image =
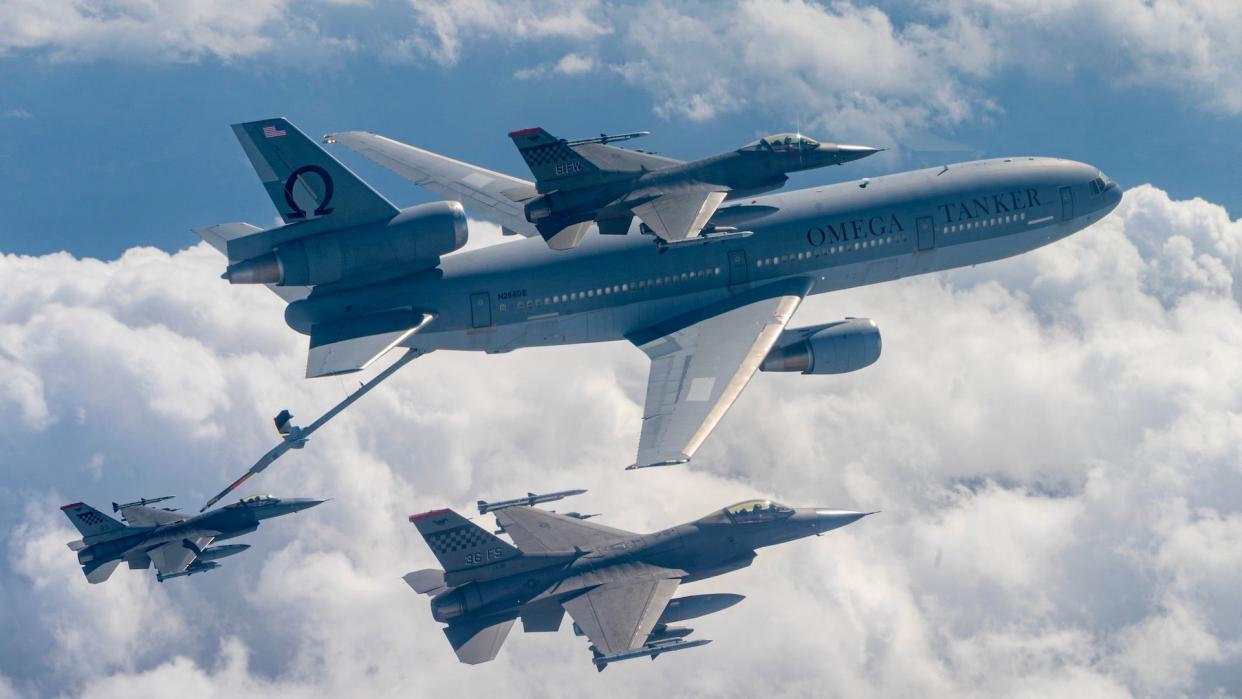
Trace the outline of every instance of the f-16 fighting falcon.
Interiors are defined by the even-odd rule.
[[[535,190],[516,187],[506,192],[507,197],[523,205],[524,215],[553,249],[569,249],[578,246],[593,220],[600,234],[627,235],[636,215],[658,239],[674,243],[701,234],[721,202],[781,188],[788,179],[787,173],[849,162],[876,153],[881,149],[861,146],[821,143],[800,134],[786,133],[763,138],[742,148],[688,163],[645,152],[606,145],[610,142],[648,135],[644,132],[569,141],[555,138],[539,127],[509,133],[535,178]]]
[[[870,319],[853,318],[789,328],[793,314],[806,296],[1002,259],[1057,241],[1098,221],[1121,201],[1121,189],[1094,166],[1057,158],[1018,157],[976,161],[756,197],[716,209],[707,223],[723,229],[675,243],[651,240],[636,223],[627,235],[589,235],[573,250],[550,251],[514,193],[536,191],[535,184],[361,131],[327,136],[443,197],[458,199],[398,209],[283,118],[237,124],[233,129],[285,223],[268,231],[239,222],[196,231],[229,257],[224,276],[232,284],[265,284],[288,302],[284,321],[309,339],[307,378],[359,371],[396,346],[408,349],[403,356],[309,426],[291,427],[286,413],[276,422],[284,439],[208,505],[258,473],[388,376],[423,353],[440,349],[501,353],[528,347],[626,340],[646,354],[651,361],[635,468],[688,463],[757,370],[828,374],[856,371],[877,361],[881,350],[880,330]],[[468,239],[465,210],[530,239],[458,253]]]
[[[321,504],[324,500],[302,499],[280,499],[267,495],[254,495],[242,499],[238,502],[195,516],[180,514],[171,509],[149,506],[173,497],[167,496],[112,506],[124,522],[119,521],[80,501],[60,508],[84,537],[68,543],[68,547],[76,552],[88,582],[95,584],[106,581],[123,560],[132,569],[148,569],[154,562],[158,580],[191,575],[221,567],[217,560],[242,552],[250,547],[245,544],[211,546],[213,542],[234,538],[255,531],[262,520],[297,512]]]
[[[557,632],[567,611],[577,634],[588,637],[597,670],[619,660],[657,655],[706,644],[707,639],[685,640],[693,630],[671,624],[718,611],[741,600],[743,596],[714,594],[672,598],[678,586],[750,566],[759,548],[818,534],[853,523],[869,513],[809,508],[792,508],[767,500],[753,500],[726,507],[696,521],[641,535],[520,505],[494,511],[497,522],[517,546],[511,545],[447,508],[410,516],[443,568],[414,571],[403,577],[417,593],[430,595],[433,619],[447,624],[443,631],[461,662],[475,664],[493,660],[518,616],[526,632]]]

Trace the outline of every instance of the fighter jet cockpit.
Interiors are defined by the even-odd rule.
[[[817,141],[799,133],[782,133],[768,136],[745,146],[742,150],[756,150],[774,152],[809,151],[816,148],[820,145]]]
[[[276,501],[278,499],[270,494],[259,494],[245,497],[239,500],[239,504],[250,506],[257,506]]]
[[[769,522],[791,516],[794,512],[793,508],[767,499],[745,501],[725,508],[700,519],[698,523],[709,524],[747,524]]]

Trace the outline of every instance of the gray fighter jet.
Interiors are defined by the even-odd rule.
[[[866,157],[882,149],[820,142],[798,133],[784,133],[766,137],[739,149],[689,162],[609,145],[610,141],[624,140],[647,134],[643,132],[570,141],[554,137],[541,128],[529,128],[509,133],[535,178],[535,189],[512,188],[506,195],[523,206],[524,214],[552,249],[562,250],[577,247],[593,221],[601,234],[627,235],[637,215],[649,231],[665,242],[683,241],[718,226],[709,223],[722,202],[778,189],[786,183],[788,173],[839,164]]]
[[[693,522],[642,535],[525,506],[510,507],[494,512],[497,522],[517,546],[511,545],[447,508],[410,516],[443,568],[409,572],[403,579],[418,593],[430,595],[433,619],[447,624],[444,633],[462,663],[477,664],[494,659],[516,619],[521,617],[525,632],[558,632],[566,612],[573,618],[575,632],[589,638],[594,665],[600,670],[615,661],[658,655],[702,645],[708,640],[686,640],[692,629],[670,625],[717,611],[742,600],[740,595],[700,595],[672,599],[678,586],[750,566],[758,549],[842,527],[872,513],[810,508],[795,509],[767,500],[753,500],[730,506]]]
[[[233,538],[255,531],[262,520],[297,512],[321,504],[324,500],[304,499],[280,499],[267,495],[253,495],[237,502],[196,516],[181,514],[174,510],[149,506],[172,496],[141,500],[121,505],[113,503],[113,512],[120,512],[123,523],[80,501],[60,508],[84,537],[68,543],[68,547],[76,552],[88,582],[95,584],[106,581],[123,560],[132,569],[147,569],[154,563],[159,581],[208,571],[221,567],[217,560],[242,552],[250,547],[245,544],[210,546],[214,542]]]
[[[806,296],[1002,259],[1054,242],[1094,224],[1120,203],[1122,190],[1094,166],[1058,158],[1018,157],[977,161],[757,197],[719,208],[711,220],[737,229],[659,246],[643,235],[592,235],[571,251],[550,251],[511,194],[536,190],[533,183],[361,131],[327,136],[443,197],[457,199],[399,209],[283,118],[235,125],[238,138],[285,223],[267,231],[245,223],[222,224],[196,231],[229,258],[224,277],[234,284],[265,284],[288,303],[283,321],[309,338],[307,378],[359,371],[396,346],[407,350],[403,356],[307,427],[292,426],[284,414],[276,422],[283,439],[212,502],[308,439],[319,427],[414,358],[437,349],[500,353],[530,347],[628,340],[651,360],[635,468],[689,462],[758,370],[826,375],[862,370],[880,358],[882,336],[874,321],[855,317],[791,327],[791,319]],[[465,209],[530,239],[468,251]]]

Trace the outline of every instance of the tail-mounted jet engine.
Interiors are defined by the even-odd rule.
[[[852,372],[873,364],[880,357],[882,344],[880,330],[872,320],[864,318],[849,318],[832,323],[804,328],[786,329],[760,366],[762,371],[781,372],[797,371],[805,374],[838,374]]]
[[[468,241],[468,228],[463,209],[458,202],[442,201],[406,208],[390,220],[304,235],[297,235],[297,223],[256,234],[252,238],[268,251],[231,264],[222,277],[234,284],[267,284],[301,286],[326,284],[391,270],[406,274],[434,267],[441,256],[460,249]],[[260,236],[270,239],[270,245],[263,245]]]

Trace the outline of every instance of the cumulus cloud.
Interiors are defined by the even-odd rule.
[[[576,75],[603,67],[650,94],[657,115],[702,121],[747,108],[798,115],[810,126],[875,138],[907,138],[927,130],[947,131],[964,122],[994,119],[1002,110],[990,97],[991,80],[1012,70],[1034,80],[1055,81],[1085,73],[1118,84],[1165,87],[1208,109],[1227,114],[1242,114],[1242,48],[1234,39],[1242,28],[1242,4],[1209,0],[1019,0],[955,0],[935,5],[907,2],[877,5],[853,0],[733,0],[728,4],[647,0],[623,6],[594,0],[500,2],[496,0],[335,0],[292,4],[284,0],[137,0],[14,0],[0,5],[0,53],[34,50],[55,60],[129,59],[187,61],[277,55],[283,61],[294,44],[299,62],[327,54],[362,51],[400,61],[428,61],[452,67],[475,45],[514,44],[561,51],[562,58],[519,71],[520,79],[555,74]],[[374,24],[360,38],[345,32],[361,20]]]
[[[16,0],[0,5],[0,55],[8,51],[26,49],[46,50],[53,59],[66,60],[120,57],[180,61],[211,57],[222,59],[253,55],[268,50],[272,44],[274,32],[285,17],[286,0],[156,0],[152,2],[136,2],[132,0],[94,0],[90,2],[71,0]]]
[[[500,39],[510,41],[556,39],[578,41],[594,41],[611,30],[602,16],[601,3],[597,0],[556,0],[552,2],[481,0],[409,0],[419,27],[399,44],[399,50],[415,55],[431,58],[444,65],[452,65],[458,61],[466,44],[471,41]]]
[[[885,355],[876,366],[841,378],[759,374],[690,467],[624,472],[637,439],[646,360],[627,344],[527,350],[496,357],[438,352],[418,360],[252,483],[250,491],[335,498],[314,510],[263,525],[251,550],[210,575],[157,584],[151,575],[120,569],[106,585],[87,586],[64,543],[77,537],[57,510],[59,503],[177,493],[193,509],[273,443],[269,417],[284,406],[309,419],[355,386],[353,378],[303,380],[304,340],[282,325],[280,300],[261,289],[228,286],[217,279],[222,259],[203,244],[172,254],[137,248],[108,263],[58,255],[0,257],[0,475],[6,486],[0,498],[0,624],[24,632],[0,637],[0,696],[133,696],[176,689],[190,697],[258,694],[404,696],[461,691],[500,695],[656,694],[1137,696],[1242,692],[1242,617],[1236,592],[1242,580],[1242,363],[1242,307],[1238,293],[1242,224],[1208,201],[1172,201],[1159,189],[1133,188],[1115,214],[1081,234],[1010,261],[811,298],[794,319],[804,325],[855,314],[874,317],[885,332]],[[582,641],[569,634],[513,634],[495,663],[459,666],[425,606],[399,576],[435,562],[404,517],[412,512],[537,488],[589,487],[577,508],[604,512],[607,523],[639,531],[675,524],[758,493],[791,502],[883,511],[826,537],[763,551],[752,568],[691,586],[685,592],[734,591],[749,595],[743,604],[693,624],[714,645],[652,663],[628,663],[596,676]],[[481,244],[500,239],[494,227],[475,226]]]

